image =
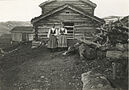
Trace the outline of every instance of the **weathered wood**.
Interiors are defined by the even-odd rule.
[[[86,26],[84,27],[75,27],[76,30],[85,29],[96,29],[96,27],[94,26]]]
[[[101,45],[88,40],[86,40],[79,38],[75,38],[78,40],[85,43],[85,44],[89,45],[93,45],[97,47],[101,47]]]
[[[78,29],[80,30],[75,30],[75,33],[82,33],[87,32],[91,33],[92,31],[92,33],[96,31],[93,29]]]
[[[38,29],[38,32],[48,32],[50,30],[48,29]]]
[[[115,81],[116,77],[116,63],[113,62],[112,65],[112,70],[113,68],[112,72],[113,71],[112,75],[114,75],[112,77]]]
[[[85,23],[87,24],[80,24],[74,25],[75,28],[82,27],[93,27],[95,25],[91,24]]]
[[[84,10],[89,12],[89,13],[93,14],[94,9],[92,9],[94,8],[89,5],[80,1],[56,1],[58,2],[54,2],[50,4],[46,5],[43,7],[41,8],[44,9],[45,14],[46,13],[52,10],[54,9],[52,8],[56,8],[63,5],[64,3],[68,3],[80,8]],[[89,10],[90,11],[87,10],[88,8]]]
[[[81,36],[80,37],[86,33],[90,32],[91,33],[96,31],[96,28],[97,24],[96,26],[97,22],[93,23],[93,20],[91,20],[92,17],[84,15],[84,13],[83,13],[78,9],[74,8],[75,5],[75,7],[80,8],[89,13],[93,13],[94,12],[94,8],[88,4],[82,2],[78,0],[78,1],[65,1],[61,0],[63,1],[57,1],[50,3],[52,4],[47,4],[43,7],[42,8],[44,13],[49,12],[55,8],[59,7],[60,6],[64,5],[64,3],[68,3],[72,5],[71,6],[69,5],[67,9],[67,5],[58,9],[57,9],[53,12],[57,12],[55,13],[52,12],[45,16],[44,15],[45,19],[42,19],[37,22],[36,25],[40,27],[37,28],[38,32],[39,35],[40,33],[40,35],[45,37],[46,35],[47,37],[47,34],[50,28],[52,28],[52,27],[54,23],[56,28],[60,28],[61,24],[61,23],[66,22],[66,23],[69,22],[74,23],[74,26],[65,26],[65,27],[70,29],[68,29],[68,33],[67,37],[77,37]],[[72,6],[73,4],[74,6]]]

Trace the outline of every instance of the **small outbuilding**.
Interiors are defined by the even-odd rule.
[[[14,27],[10,32],[11,32],[12,41],[17,42],[23,42],[32,41],[33,39],[34,34],[33,33],[33,27],[29,26],[16,26],[18,27]]]

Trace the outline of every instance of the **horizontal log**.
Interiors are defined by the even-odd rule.
[[[50,30],[48,29],[38,29],[38,32],[48,32]]]
[[[48,18],[48,20],[63,20],[67,19],[70,20],[68,19],[73,20],[81,20],[79,19],[84,20],[88,21],[86,20],[90,21],[92,20],[88,20],[90,19],[83,17],[85,16],[80,16],[74,15],[66,14],[64,15],[54,15],[56,16],[52,15],[54,16]]]
[[[87,6],[85,3],[78,1],[65,1],[61,0],[63,1],[54,2],[50,4],[46,5],[46,7],[49,6],[59,6],[65,4],[63,3],[67,3],[77,5],[82,5],[88,7],[92,7],[87,4]]]
[[[37,22],[37,25],[40,27],[49,26],[53,26],[55,24],[57,26],[61,24],[60,22],[48,22],[45,20],[41,20],[43,21]]]
[[[62,1],[64,0],[56,2],[46,5],[46,6],[50,6],[54,5],[52,6],[63,5],[65,3],[67,3],[77,5],[81,5],[90,6],[88,5],[87,5],[79,1]]]
[[[50,29],[52,27],[45,26],[47,27],[38,27],[39,31],[41,28],[42,30],[46,29]]]
[[[74,26],[65,26],[63,27],[70,28],[74,28]]]
[[[80,23],[92,23],[94,22],[87,20],[89,21],[82,19],[83,20],[79,19],[75,20],[76,19],[58,19],[60,20],[56,19],[46,19],[44,20],[39,20],[41,21],[37,22],[37,25],[41,25],[46,23],[50,23],[50,22],[54,24],[55,23],[67,22]]]
[[[86,24],[78,24],[80,23],[74,25],[75,28],[82,27],[94,27],[94,24],[84,23]]]
[[[72,12],[66,11],[65,10],[64,12],[57,14],[61,16],[68,15],[66,16],[70,15],[68,16],[74,16],[79,17],[80,15],[80,14]]]
[[[54,8],[58,8],[57,7],[62,5],[49,5],[51,6],[47,6],[43,9],[46,10],[50,10]],[[78,5],[80,4],[76,5],[74,3],[74,6],[79,7],[83,7],[81,8],[85,9],[94,10],[92,9],[94,8],[90,7],[83,5]]]
[[[93,29],[93,30],[97,28],[92,26],[87,27],[89,26],[85,27],[75,27],[73,28],[77,30],[88,29]]]
[[[93,30],[83,30],[79,31],[75,31],[74,33],[92,33],[96,31]]]
[[[48,34],[48,32],[37,32],[40,34]]]

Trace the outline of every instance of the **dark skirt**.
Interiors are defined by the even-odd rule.
[[[67,47],[67,39],[66,35],[60,35],[58,39],[58,47],[65,47],[63,48]]]
[[[48,43],[48,48],[53,49],[53,48],[57,48],[57,40],[56,36],[52,35],[50,35]]]

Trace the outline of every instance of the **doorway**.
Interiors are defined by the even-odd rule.
[[[72,22],[63,22],[64,27],[67,29],[67,38],[69,39],[73,39],[74,37],[74,23]]]

